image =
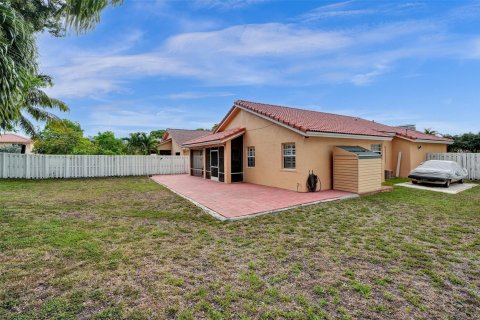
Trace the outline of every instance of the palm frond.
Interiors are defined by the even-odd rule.
[[[31,115],[36,121],[41,121],[45,122],[54,121],[62,121],[59,117],[54,114],[37,107],[33,106],[29,106],[24,108],[24,111]]]
[[[123,0],[68,0],[64,8],[65,24],[67,28],[71,28],[75,33],[82,33],[93,29],[100,20],[100,12],[109,5],[114,6],[121,4],[125,1]]]
[[[29,76],[37,73],[37,49],[33,32],[29,24],[19,15],[12,8],[8,3],[0,2],[0,117],[4,123],[19,117],[18,107],[22,97],[22,92],[25,84]]]
[[[17,120],[18,126],[28,135],[32,137],[36,137],[37,135],[35,128],[32,122],[23,115],[20,115]]]
[[[44,108],[57,109],[64,112],[68,112],[70,110],[68,106],[62,101],[54,98],[49,97],[45,92],[37,88],[33,88],[26,93],[25,101],[26,99],[26,104],[31,105],[35,105],[40,106]]]

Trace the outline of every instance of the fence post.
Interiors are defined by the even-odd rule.
[[[65,155],[64,158],[65,156],[64,160],[65,159],[64,163],[65,169],[65,178],[70,178],[70,170],[69,165],[70,161],[69,160],[69,156]]]
[[[25,177],[26,179],[30,179],[30,158],[28,154],[23,155],[25,156]]]
[[[48,178],[50,177],[49,172],[49,160],[48,162],[49,157],[47,155],[43,155],[44,163],[44,168],[45,170],[43,179],[44,178]]]
[[[2,153],[2,178],[7,178],[6,173],[6,153]]]

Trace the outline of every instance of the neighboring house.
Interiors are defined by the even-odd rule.
[[[33,141],[28,138],[26,138],[16,134],[0,134],[0,149],[6,150],[6,149],[18,152],[23,154],[24,153],[31,153],[33,148]]]
[[[164,134],[158,148],[160,155],[189,155],[189,149],[185,148],[182,148],[182,144],[189,140],[195,139],[212,133],[212,131],[202,130],[173,129],[167,129]]]
[[[398,165],[400,177],[406,177],[412,169],[425,160],[426,152],[446,152],[448,144],[454,143],[450,139],[426,134],[409,128],[389,126],[360,118],[245,101],[236,101],[231,109],[223,119],[214,133],[184,142],[181,147],[191,149],[191,174],[227,183],[241,181],[293,190],[306,191],[306,180],[310,169],[317,174],[321,182],[322,190],[331,189],[333,172],[332,166],[333,151],[336,146],[359,146],[381,154],[381,168],[378,172],[383,182],[385,170],[394,175]]]

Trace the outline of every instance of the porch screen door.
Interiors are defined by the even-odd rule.
[[[211,167],[211,180],[219,181],[219,156],[218,151],[217,149],[213,149],[210,151]]]

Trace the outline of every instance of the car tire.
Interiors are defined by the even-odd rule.
[[[447,180],[443,186],[446,188],[450,188],[449,187],[451,183],[451,180]]]
[[[411,184],[418,184],[418,181],[414,180],[410,181],[413,183]]]
[[[463,184],[464,183],[464,179],[462,179],[458,181],[459,184]]]

